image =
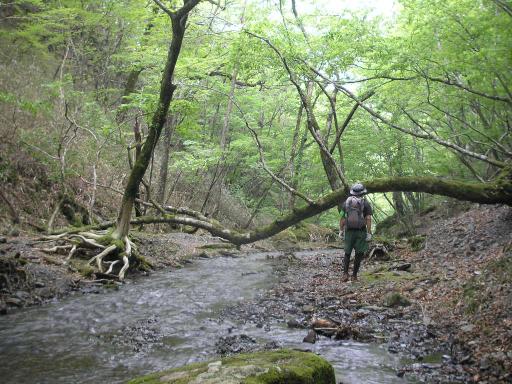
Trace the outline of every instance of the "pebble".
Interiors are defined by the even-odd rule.
[[[461,327],[460,326],[460,330],[467,333],[472,332],[474,330],[475,326],[471,324],[467,324],[469,325],[465,325]]]
[[[8,298],[4,301],[8,304],[14,305],[20,307],[23,305],[23,301],[17,298],[13,297],[10,297]]]
[[[486,370],[490,368],[490,363],[487,357],[483,357],[480,361],[480,370]]]
[[[311,305],[306,305],[302,307],[302,312],[305,313],[311,313],[315,311],[315,307]]]
[[[292,319],[287,321],[287,327],[290,328],[302,328],[302,324],[301,326],[300,322],[295,319]]]

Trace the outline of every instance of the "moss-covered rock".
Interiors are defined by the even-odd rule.
[[[333,231],[332,229],[318,225],[310,223],[305,222],[301,222],[291,228],[292,233],[293,233],[298,241],[308,242],[313,241],[329,241],[337,240],[337,231]]]
[[[193,364],[149,375],[131,380],[128,384],[160,384],[164,383],[183,384],[274,384],[282,383],[293,384],[335,384],[334,369],[326,360],[312,353],[284,349],[276,351],[268,351],[246,354],[242,354],[215,361]]]
[[[86,261],[78,259],[72,259],[70,262],[69,266],[71,270],[75,271],[81,274],[83,277],[88,278],[92,277],[92,276],[94,272],[94,268],[90,265]]]
[[[386,296],[384,300],[384,305],[387,307],[408,306],[412,303],[408,300],[408,299],[397,292],[393,292]]]

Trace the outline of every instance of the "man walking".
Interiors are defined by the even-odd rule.
[[[344,249],[345,253],[343,263],[343,273],[342,282],[346,282],[349,278],[348,272],[351,254],[353,249],[355,250],[355,256],[352,276],[351,281],[357,281],[357,276],[363,256],[368,251],[368,243],[371,239],[371,227],[372,207],[363,196],[368,192],[362,183],[355,183],[350,190],[350,195],[342,205],[342,209],[340,221],[340,238],[344,234]]]

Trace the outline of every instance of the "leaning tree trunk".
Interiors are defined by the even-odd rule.
[[[314,216],[338,205],[347,198],[347,192],[344,188],[329,193],[311,203],[297,207],[289,213],[281,216],[271,223],[257,228],[248,232],[240,232],[234,229],[226,227],[217,221],[206,217],[198,212],[186,212],[188,209],[167,207],[172,209],[169,214],[152,217],[143,217],[133,220],[133,224],[148,223],[171,223],[187,225],[208,230],[212,235],[220,237],[237,245],[247,244],[270,237],[301,221]],[[449,180],[432,177],[390,177],[363,181],[369,193],[401,191],[422,192],[452,197],[458,199],[486,204],[494,204],[498,203],[512,205],[512,184],[510,178],[502,178],[493,183],[473,183],[462,181]],[[104,227],[110,224],[105,222]]]
[[[165,11],[170,15],[172,26],[172,38],[168,53],[166,64],[163,72],[159,99],[158,104],[150,125],[147,138],[142,148],[140,157],[135,163],[128,180],[124,193],[118,216],[116,228],[111,236],[116,239],[122,239],[129,234],[131,214],[138,189],[152,156],[155,147],[161,134],[162,128],[164,126],[172,97],[176,87],[172,82],[172,78],[183,40],[188,14],[193,7],[198,4],[200,0],[188,0],[181,9],[176,12]]]

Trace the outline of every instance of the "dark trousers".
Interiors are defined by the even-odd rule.
[[[353,272],[353,276],[357,276],[364,254],[365,253],[360,253],[356,252],[355,254]],[[343,273],[348,274],[350,260],[351,254],[349,253],[345,253],[343,261]]]
[[[353,249],[355,251],[355,256],[353,272],[353,276],[357,276],[364,254],[368,251],[368,243],[366,240],[366,228],[361,229],[347,229],[345,232],[344,245],[344,249],[345,253],[343,265],[343,272],[348,273],[350,258]]]

